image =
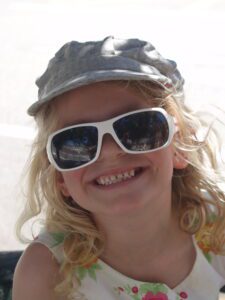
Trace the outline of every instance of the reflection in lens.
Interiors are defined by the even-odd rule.
[[[90,126],[86,126],[84,127],[79,127],[68,129],[57,134],[52,140],[51,148],[53,157],[58,166],[63,169],[68,169],[77,167],[87,163],[92,160],[93,160],[96,154],[98,141],[98,132],[96,127]]]
[[[121,142],[128,150],[133,151],[146,151],[156,149],[163,146],[168,140],[169,134],[169,130],[168,123],[165,117],[161,112],[157,111],[149,111],[147,112],[141,112],[130,115],[122,118],[116,121],[113,125],[115,131],[118,137]]]

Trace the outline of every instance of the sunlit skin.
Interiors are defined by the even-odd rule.
[[[183,160],[175,159],[173,144],[156,152],[141,154],[127,154],[118,146],[111,136],[107,134],[104,138],[100,155],[96,162],[78,170],[60,173],[58,183],[59,187],[64,195],[72,197],[80,206],[91,212],[97,225],[106,237],[106,246],[102,258],[112,266],[125,274],[141,279],[156,280],[172,280],[171,285],[178,281],[179,277],[185,276],[190,270],[190,260],[192,265],[194,256],[191,238],[180,230],[177,219],[171,209],[171,183],[174,168],[184,169],[187,164]],[[146,101],[143,95],[132,88],[121,86],[115,83],[97,83],[71,91],[59,97],[56,101],[56,109],[60,122],[60,128],[75,124],[102,121],[130,111],[148,107],[152,107],[151,101]],[[99,176],[116,174],[139,167],[144,171],[140,175],[124,182],[106,187],[102,187],[96,184],[96,180]],[[169,253],[180,247],[174,260],[179,268],[179,260],[184,265],[182,271],[175,270],[175,277],[168,279],[162,275],[163,268],[168,267],[172,261],[167,259]],[[149,256],[149,266],[153,270],[149,273],[146,263],[146,255]],[[184,253],[188,261],[183,259]],[[129,265],[132,260],[132,266]]]

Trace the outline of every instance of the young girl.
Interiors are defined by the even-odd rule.
[[[136,39],[123,40],[108,37],[102,41],[81,43],[73,41],[64,45],[50,61],[47,69],[37,81],[40,99],[29,108],[28,113],[36,118],[38,132],[32,149],[26,207],[19,221],[19,230],[27,220],[42,213],[45,217],[43,229],[25,251],[17,266],[14,277],[13,300],[48,300],[65,299],[108,300],[118,299],[151,300],[195,300],[218,299],[220,288],[225,284],[224,233],[225,196],[220,184],[225,180],[216,157],[219,141],[214,130],[210,130],[200,139],[198,131],[204,127],[210,129],[212,126],[187,107],[184,101],[183,80],[174,61],[163,58],[150,43]]]

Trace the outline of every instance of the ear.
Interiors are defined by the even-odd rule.
[[[188,165],[188,163],[184,154],[185,153],[182,153],[175,151],[173,155],[173,165],[174,169],[185,169]]]
[[[68,197],[70,196],[70,194],[68,190],[64,179],[62,173],[58,172],[57,173],[57,184],[59,189],[63,195],[63,196]]]

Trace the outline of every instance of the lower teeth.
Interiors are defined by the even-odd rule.
[[[110,185],[124,181],[125,181],[134,177],[133,175],[132,177],[119,180],[118,180],[114,182],[110,182],[105,184],[106,185]]]

